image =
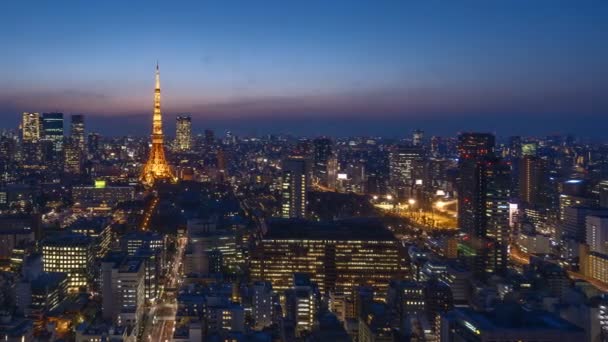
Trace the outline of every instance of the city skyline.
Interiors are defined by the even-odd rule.
[[[5,4],[7,16],[1,25],[8,52],[0,56],[0,73],[5,81],[0,87],[1,128],[14,128],[22,112],[44,112],[85,113],[90,129],[104,133],[148,135],[151,95],[151,71],[157,58],[164,70],[164,109],[168,130],[172,133],[175,116],[186,113],[192,115],[195,133],[205,128],[228,129],[245,134],[288,133],[314,135],[332,134],[401,136],[418,127],[438,136],[466,130],[484,130],[502,135],[568,133],[599,137],[608,104],[603,94],[608,88],[608,78],[602,62],[608,58],[608,48],[601,43],[608,6],[598,1],[574,5],[542,1],[533,3],[515,2],[508,5],[472,3],[470,7],[430,3],[414,5],[395,2],[322,4],[318,2],[287,8],[271,2],[267,7],[235,2],[235,11],[229,5],[185,3],[181,6],[130,4],[119,7],[113,2],[85,6],[76,2],[58,9],[44,3],[32,8],[17,3]],[[117,130],[117,120],[128,123]],[[57,25],[45,25],[49,19]],[[573,115],[583,120],[570,120]]]

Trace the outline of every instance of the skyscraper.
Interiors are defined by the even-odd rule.
[[[543,197],[543,192],[545,185],[544,183],[546,171],[545,161],[542,159],[534,156],[526,155],[520,160],[519,171],[519,191],[520,199],[526,204],[534,206],[541,204]]]
[[[494,144],[495,139],[493,135],[484,133],[464,133],[459,136],[459,143],[458,147],[459,157],[459,169],[460,175],[459,179],[458,204],[459,212],[458,219],[460,228],[465,230],[475,225],[475,204],[473,199],[476,195],[477,187],[474,176],[476,172],[477,162],[489,156],[493,156]]]
[[[412,137],[412,144],[415,146],[422,146],[423,141],[424,137],[424,131],[420,130],[414,130]]]
[[[63,143],[64,131],[63,126],[64,124],[63,113],[43,113],[42,123],[43,131],[43,136],[45,140],[52,142],[54,152],[60,153],[63,149]]]
[[[94,159],[99,158],[100,154],[99,147],[99,143],[100,137],[99,133],[89,133],[88,136],[87,147],[87,151],[89,155],[89,157]]]
[[[471,263],[472,270],[480,276],[502,272],[506,269],[509,226],[509,205],[511,180],[510,167],[507,163],[493,156],[494,138],[491,134],[470,133],[459,136],[459,150],[460,154],[459,163],[460,178],[459,185],[459,224],[462,230],[468,234],[468,239],[463,246]]]
[[[76,147],[80,149],[80,151],[85,152],[85,130],[84,115],[80,114],[73,114],[71,117],[71,137]]]
[[[34,142],[38,141],[41,137],[41,128],[40,113],[31,113],[25,112],[22,114],[21,133],[21,137],[23,142]]]
[[[309,161],[302,157],[291,157],[283,161],[282,182],[281,188],[282,192],[282,199],[281,216],[285,218],[302,217],[306,217],[307,197],[307,188],[309,173]]]
[[[191,116],[178,116],[176,119],[176,131],[175,148],[180,151],[187,151],[191,149],[192,141],[191,120]]]
[[[152,186],[157,180],[166,180],[174,182],[176,179],[165,157],[164,146],[164,138],[162,128],[162,116],[160,106],[160,97],[161,93],[160,86],[160,77],[158,63],[156,67],[154,102],[153,120],[152,141],[152,146],[150,151],[148,160],[144,166],[141,174],[140,179],[145,186]]]
[[[389,176],[392,193],[401,198],[412,196],[412,192],[411,190],[417,176],[415,171],[417,166],[420,166],[423,159],[423,152],[420,146],[400,146],[389,153]]]
[[[326,186],[330,183],[329,174],[334,173],[327,168],[332,165],[331,160],[334,157],[333,152],[333,144],[331,139],[327,138],[316,138],[313,143],[314,147],[313,166],[313,174],[315,181],[322,185],[322,186]]]

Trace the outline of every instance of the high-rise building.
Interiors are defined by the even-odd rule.
[[[96,159],[100,157],[100,137],[99,133],[89,133],[88,136],[87,147],[87,151],[89,155],[89,158]]]
[[[112,321],[119,326],[132,327],[136,332],[143,323],[143,317],[145,310],[145,268],[142,259],[125,257],[122,255],[111,255],[101,261],[101,280],[102,310],[104,318]]]
[[[274,308],[274,303],[273,299],[274,295],[271,284],[269,282],[257,281],[252,286],[252,314],[254,322],[254,328],[257,330],[261,330],[273,324]]]
[[[21,137],[23,142],[35,142],[41,139],[41,127],[42,127],[39,113],[31,113],[25,112],[22,114],[21,131]]]
[[[192,141],[191,116],[178,116],[176,119],[176,129],[175,148],[180,151],[188,151],[191,149]]]
[[[494,136],[487,134],[470,133],[459,136],[460,143],[459,148],[460,155],[459,162],[460,179],[459,184],[459,202],[458,215],[460,228],[470,236],[462,245],[463,256],[467,258],[474,273],[479,276],[486,276],[496,272],[500,273],[506,271],[509,228],[509,205],[511,182],[511,170],[509,165],[493,156]]]
[[[412,135],[412,144],[415,146],[422,146],[424,137],[424,131],[420,130],[414,130],[413,134]]]
[[[76,147],[83,153],[84,153],[86,147],[85,144],[85,130],[84,115],[80,114],[73,114],[71,117],[71,138]]]
[[[458,138],[458,142],[459,162],[461,163],[465,161],[481,158],[494,154],[495,140],[494,135],[487,133],[461,133]]]
[[[469,229],[475,225],[475,214],[480,212],[475,208],[478,203],[473,200],[477,196],[478,188],[474,175],[477,173],[478,161],[493,155],[494,145],[494,136],[490,134],[480,133],[464,133],[459,136],[459,144],[458,148],[459,154],[459,167],[458,206],[459,212],[458,219],[460,228],[465,230]]]
[[[157,181],[162,180],[173,182],[175,183],[176,179],[165,157],[164,144],[164,139],[162,127],[162,116],[160,106],[160,97],[161,93],[160,86],[160,76],[158,64],[157,63],[155,78],[154,107],[153,116],[152,143],[148,160],[143,167],[140,179],[143,184],[147,186],[153,186]]]
[[[83,151],[79,142],[72,137],[66,138],[64,146],[64,172],[77,175],[81,173],[84,160],[83,158],[84,156]]]
[[[330,182],[329,175],[331,173],[328,169],[334,156],[333,149],[333,143],[331,139],[327,138],[318,138],[313,141],[314,148],[313,155],[313,177],[316,182],[323,186],[328,186]]]
[[[520,160],[519,167],[519,194],[522,201],[527,204],[533,206],[541,205],[545,196],[544,191],[546,186],[545,182],[546,170],[546,162],[542,159],[534,156],[526,155]]]
[[[95,256],[92,240],[90,237],[78,234],[63,234],[50,237],[42,241],[42,252],[43,268],[44,272],[59,272],[68,274],[68,291],[73,292],[79,291],[82,288],[88,286],[92,276],[93,260]]]
[[[421,177],[421,169],[423,158],[423,149],[419,146],[400,146],[389,153],[389,176],[391,187],[393,194],[401,198],[407,198],[412,196],[412,188],[414,185],[417,178]]]
[[[53,146],[53,150],[58,153],[62,152],[63,148],[64,132],[63,126],[64,124],[63,113],[43,113],[42,121],[43,133],[43,137],[44,139],[52,142]]]
[[[215,143],[215,138],[214,131],[210,129],[206,129],[204,132],[205,145],[208,147],[210,147],[214,145]]]
[[[306,217],[307,211],[307,194],[309,179],[309,164],[308,160],[302,157],[291,157],[283,161],[281,192],[282,190],[281,207],[281,215],[283,218]]]
[[[390,279],[397,279],[404,275],[405,269],[403,262],[405,252],[397,239],[377,221],[366,219],[357,219],[327,222],[317,222],[294,219],[279,219],[269,222],[267,231],[251,255],[251,276],[256,281],[269,281],[275,291],[279,292],[290,288],[292,283],[292,274],[297,273],[308,273],[324,295],[330,292],[351,295],[355,286],[360,285],[372,286],[381,298],[386,294]]]
[[[320,296],[317,285],[310,280],[310,276],[306,273],[297,273],[293,275],[293,287],[285,291],[285,311],[287,319],[295,323],[295,327],[296,336],[301,336],[312,330],[315,324],[319,310]]]
[[[608,256],[608,214],[604,214],[602,215],[591,215],[586,217],[586,241],[589,246],[591,252],[600,253]]]

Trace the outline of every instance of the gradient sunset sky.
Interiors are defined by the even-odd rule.
[[[404,135],[418,127],[435,134],[447,134],[462,130],[485,130],[505,134],[542,134],[557,132],[602,136],[608,124],[608,1],[336,1],[2,1],[0,8],[0,128],[16,128],[21,111],[57,111],[87,114],[88,128],[109,135],[132,133],[147,134],[151,118],[154,69],[157,59],[160,63],[164,119],[170,131],[176,114],[192,113],[195,132],[208,127],[252,133],[285,132],[312,134],[367,134]]]

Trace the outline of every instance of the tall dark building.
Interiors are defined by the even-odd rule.
[[[214,131],[209,129],[206,129],[204,132],[205,144],[207,147],[213,146],[215,142],[215,138]]]
[[[328,186],[332,182],[331,175],[336,172],[329,169],[333,166],[332,159],[334,159],[333,148],[333,143],[331,139],[327,138],[318,138],[313,141],[314,148],[313,163],[314,161],[313,170],[313,176],[316,182],[317,182],[324,186]]]
[[[300,157],[290,157],[283,162],[282,185],[281,184],[282,194],[282,200],[281,215],[283,218],[306,217],[307,197],[307,190],[309,170],[309,163],[307,159]]]
[[[71,117],[71,137],[73,142],[77,148],[81,151],[85,151],[85,130],[84,115],[80,114],[73,114]]]
[[[488,134],[468,134],[459,138],[461,143],[459,147],[460,154],[459,167],[460,172],[459,191],[459,224],[462,230],[469,235],[468,246],[463,246],[469,259],[472,270],[479,276],[502,272],[506,269],[509,228],[509,205],[511,182],[511,170],[509,164],[493,156],[494,137]]]
[[[546,164],[545,160],[538,157],[526,155],[520,160],[519,167],[519,195],[521,200],[526,204],[533,206],[535,206],[543,204],[545,186]]]
[[[90,158],[99,158],[99,143],[100,137],[99,133],[89,133],[88,136],[87,148]]]
[[[493,153],[495,141],[494,135],[483,133],[464,133],[459,136],[459,143],[458,147],[459,155],[459,167],[460,175],[458,196],[459,216],[458,214],[459,226],[465,231],[471,229],[475,224],[476,203],[474,203],[474,199],[477,195],[478,187],[474,176],[476,173],[478,162],[494,155]]]
[[[63,147],[63,143],[64,131],[63,126],[64,124],[63,113],[43,113],[42,123],[43,131],[43,139],[53,142],[53,150],[58,153],[62,151]]]

